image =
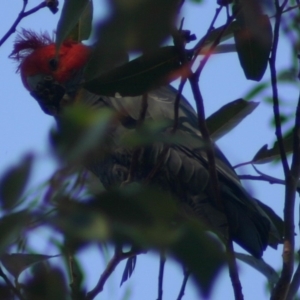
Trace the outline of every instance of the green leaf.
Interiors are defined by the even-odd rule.
[[[54,300],[52,299],[58,300],[62,300],[71,299],[65,295],[70,295],[70,288],[67,284],[66,279],[65,272],[62,272],[60,269],[56,268],[51,269],[47,268],[40,268],[34,275],[34,276],[29,278],[23,283],[26,294],[26,299],[33,299]],[[79,299],[83,299],[84,297],[80,295]],[[76,295],[80,294],[80,291],[76,291],[77,293]],[[37,265],[42,265],[41,263]]]
[[[59,132],[54,132],[52,135],[53,144],[58,155],[72,162],[84,160],[99,147],[98,157],[101,156],[101,143],[104,144],[107,137],[107,130],[114,114],[110,109],[93,110],[93,109],[83,106],[76,106],[66,109],[64,115],[61,119]],[[83,93],[87,93],[87,91],[83,91]]]
[[[55,227],[64,232],[68,237],[76,240],[89,241],[97,240],[98,241],[104,241],[111,237],[111,230],[110,225],[106,216],[100,211],[96,211],[92,209],[85,204],[81,204],[74,201],[67,200],[60,203],[59,207],[59,211],[58,215],[51,220],[51,224]]]
[[[270,86],[270,82],[263,82],[259,84],[256,84],[244,97],[247,101],[250,100],[258,95],[264,90]]]
[[[128,130],[121,136],[120,140],[120,144],[125,147],[129,147],[133,148],[143,146],[152,145],[155,143],[160,143],[171,144],[180,146],[181,145],[194,149],[198,149],[205,148],[205,144],[202,139],[199,139],[199,136],[193,133],[187,133],[185,130],[177,129],[175,133],[171,133],[173,127],[173,123],[168,120],[162,120],[152,121],[146,120],[141,127],[136,130]]]
[[[256,1],[240,1],[238,6],[235,8],[240,10],[236,17],[239,27],[240,28],[234,31],[234,37],[240,63],[244,71],[246,78],[251,80],[260,81],[264,74],[268,64],[268,60],[272,45],[273,34],[272,31],[272,27],[268,16],[262,14],[259,5]]]
[[[160,85],[164,85],[170,82],[180,75],[178,71],[180,67],[180,59],[177,50],[172,46],[161,48],[153,53],[142,56],[129,62],[124,65],[107,72],[92,80],[85,83],[84,87],[91,92],[99,95],[114,96],[118,92],[122,97],[129,96],[135,96],[140,95]]]
[[[219,242],[204,231],[204,226],[197,220],[193,220],[187,219],[178,208],[176,202],[170,195],[149,186],[143,186],[136,183],[132,183],[119,188],[113,188],[108,191],[98,194],[92,199],[83,203],[67,202],[61,210],[62,214],[58,216],[59,224],[67,222],[69,228],[66,232],[66,226],[61,227],[65,233],[73,237],[86,239],[103,240],[103,236],[91,235],[95,230],[99,230],[99,226],[90,227],[90,216],[99,214],[105,218],[109,227],[108,231],[110,234],[106,237],[118,244],[130,244],[141,249],[167,250],[178,260],[186,266],[193,274],[197,282],[197,286],[204,295],[208,295],[211,289],[214,280],[225,261],[223,251]],[[128,272],[123,279],[128,276],[133,269],[134,261],[131,260]],[[76,209],[73,210],[75,204]]]
[[[31,170],[33,157],[31,155],[27,155],[18,165],[11,168],[5,172],[0,181],[0,193],[1,205],[3,209],[12,209],[17,205],[20,200],[20,198],[23,193],[29,178]]]
[[[171,35],[176,25],[178,2],[177,0],[144,0],[142,1],[112,1],[110,7],[110,13],[108,18],[102,22],[98,22],[94,31],[94,36],[97,41],[93,47],[94,50],[86,67],[85,74],[85,79],[89,81],[97,77],[101,74],[117,67],[128,61],[127,53],[130,51],[140,51],[143,53],[150,53],[158,49],[163,41]],[[152,17],[154,12],[155,18]]]
[[[129,257],[127,260],[125,268],[123,272],[122,278],[121,281],[120,286],[130,278],[135,268],[136,264],[137,256],[135,255],[136,256]]]
[[[198,47],[197,45],[202,45],[202,44],[204,40],[204,43],[201,49],[199,49],[201,54],[202,53],[206,53],[205,52],[210,49],[208,48],[212,45],[222,32],[222,36],[220,42],[220,43],[233,37],[234,32],[239,28],[237,21],[233,21],[229,26],[223,25],[219,27],[212,30],[200,40],[194,48],[195,49],[199,48]],[[225,26],[227,26],[227,27],[223,33]]]
[[[181,226],[181,235],[171,247],[171,253],[184,264],[191,273],[196,281],[196,286],[205,299],[209,299],[209,295],[211,291],[214,281],[225,263],[225,257],[221,245],[218,240],[208,235],[198,221],[191,220]]]
[[[270,285],[273,286],[278,282],[279,277],[277,273],[273,268],[273,267],[268,264],[262,259],[258,259],[250,255],[241,253],[235,253],[236,258],[240,260],[249,265],[264,275],[268,280]]]
[[[235,127],[247,116],[252,113],[259,103],[255,102],[249,102],[242,99],[238,99],[225,105],[220,109],[207,118],[206,122],[212,139],[216,141]]]
[[[276,159],[280,159],[280,152],[277,140],[272,147],[273,148],[268,149],[268,145],[265,145],[261,147],[255,155],[251,162],[254,164],[262,164],[267,163]],[[291,153],[293,150],[293,136],[294,135],[290,134],[283,138],[284,146],[286,153]]]
[[[170,225],[175,218],[177,211],[174,200],[167,194],[149,187],[146,187],[136,183],[132,183],[120,188],[114,189],[109,192],[99,194],[98,198],[91,202],[92,207],[103,212],[109,218],[113,225],[114,238],[118,240],[128,239],[142,248],[147,247],[163,248],[170,244],[177,236],[177,232]]]
[[[68,36],[69,39],[80,42],[84,40],[87,40],[90,36],[92,28],[93,12],[93,2],[90,0],[89,1],[82,13],[77,23],[73,29]]]
[[[34,264],[48,259],[51,258],[59,256],[60,255],[55,255],[51,256],[38,254],[28,254],[14,253],[12,254],[5,254],[1,255],[0,260],[3,265],[9,272],[11,274],[17,279],[20,274],[26,269]]]
[[[0,254],[6,251],[9,246],[16,242],[18,238],[19,238],[21,233],[24,229],[26,225],[26,222],[28,222],[28,213],[24,210],[17,213],[13,213],[5,216],[0,219]]]
[[[88,5],[89,5],[90,0],[64,0],[64,4],[60,18],[58,22],[56,33],[56,45],[57,49],[58,49],[65,39],[69,36],[76,25],[80,20],[80,18],[86,10]]]

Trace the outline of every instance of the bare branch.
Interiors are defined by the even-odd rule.
[[[181,300],[183,298],[185,291],[186,286],[190,273],[189,271],[185,269],[184,272],[184,276],[183,281],[181,286],[180,291],[178,295],[177,300]]]
[[[81,283],[80,277],[76,269],[74,255],[74,253],[72,253],[71,249],[68,249],[67,257],[68,259],[70,276],[71,280],[70,285],[72,293],[72,299],[78,299],[78,295],[80,295],[80,281]]]
[[[293,143],[293,156],[290,175],[287,184],[286,200],[284,213],[285,219],[285,240],[284,249],[286,249],[287,253],[283,253],[284,257],[285,262],[287,271],[293,272],[294,256],[294,220],[295,198],[295,193],[297,188],[298,180],[300,173],[300,94],[296,111],[295,123],[293,135],[294,140]],[[291,284],[289,288],[288,294],[291,299],[294,297],[300,285],[300,267],[299,264],[292,280]]]
[[[157,300],[162,300],[163,298],[163,286],[164,268],[166,260],[165,254],[161,252],[160,257],[159,275],[158,278],[158,296]]]
[[[112,258],[104,271],[101,275],[98,282],[95,287],[91,291],[87,293],[86,298],[87,300],[91,300],[93,299],[102,291],[105,284],[107,280],[120,262],[123,260],[128,258],[139,254],[143,251],[134,249],[127,252],[123,252],[116,249],[114,256]]]
[[[253,180],[269,182],[271,184],[278,184],[285,185],[285,181],[280,179],[266,175],[267,176],[259,175],[261,176],[251,175],[239,175],[239,179],[244,180]]]
[[[58,1],[56,1],[50,0],[41,2],[40,4],[30,10],[29,10],[25,12],[25,11],[28,1],[26,0],[23,1],[23,6],[21,10],[21,11],[13,24],[7,32],[0,40],[0,48],[6,40],[16,31],[16,28],[23,18],[24,18],[34,13],[43,8],[48,7],[54,13],[56,13],[58,9],[57,10]]]
[[[205,119],[204,101],[198,84],[200,75],[213,51],[220,41],[225,31],[235,17],[238,12],[236,12],[233,16],[228,18],[227,22],[222,31],[212,45],[209,50],[200,63],[195,73],[191,74],[189,78],[197,108],[198,120],[198,125],[204,141],[206,145],[206,153],[207,157],[211,188],[215,204],[219,209],[224,211],[225,207],[222,199],[220,193],[219,183],[216,168],[214,151]],[[226,250],[228,257],[229,272],[236,300],[243,300],[242,287],[240,282],[235,259],[232,240],[228,229],[227,227]],[[215,21],[221,9],[221,6],[216,12],[215,16],[208,30],[212,30]]]
[[[278,0],[276,0],[275,3],[276,9],[276,13],[274,33],[274,40],[271,55],[269,62],[270,66],[273,97],[273,105],[276,128],[276,134],[280,151],[282,164],[284,170],[286,185],[284,213],[284,237],[283,260],[283,265],[281,275],[272,293],[271,299],[274,300],[285,299],[288,291],[294,268],[294,249],[295,245],[294,236],[294,217],[295,197],[300,171],[300,95],[299,98],[296,113],[295,124],[293,136],[294,140],[293,147],[293,155],[291,169],[290,171],[289,168],[283,142],[281,127],[279,104],[277,86],[276,59],[276,55],[279,37],[279,32],[282,13],[287,2],[286,0],[280,5]]]

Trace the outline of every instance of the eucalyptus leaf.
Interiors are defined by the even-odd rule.
[[[6,251],[8,246],[10,246],[17,241],[25,227],[29,217],[27,211],[24,210],[19,212],[6,215],[0,219],[0,254]]]
[[[31,155],[26,155],[23,159],[18,165],[11,168],[6,171],[2,177],[0,181],[0,198],[1,202],[0,203],[3,209],[11,209],[15,207],[18,203],[23,193],[30,176],[33,158]]]
[[[8,254],[6,253],[0,256],[1,263],[3,264],[3,265],[9,272],[12,275],[17,279],[20,274],[26,269],[36,263],[55,257],[60,256],[58,255],[51,255],[53,256],[38,254],[26,254],[18,253]]]
[[[254,164],[262,164],[267,163],[276,159],[280,159],[280,152],[278,144],[277,140],[270,149],[268,149],[268,145],[265,145],[260,148],[253,158],[251,162]],[[283,138],[284,146],[286,153],[291,153],[293,150],[293,137],[291,133]]]
[[[164,85],[170,82],[180,75],[178,71],[180,67],[180,61],[178,53],[175,47],[171,46],[163,47],[152,53],[143,55],[121,66],[102,74],[98,77],[86,82],[83,86],[91,92],[96,94],[108,96],[113,96],[117,93],[123,97],[140,95],[160,85]]]
[[[71,299],[68,296],[70,293],[69,287],[67,283],[65,274],[62,270],[58,268],[41,268],[31,277],[27,279],[24,285],[26,289],[25,288],[26,294],[26,299],[60,300]],[[37,265],[42,265],[41,263]]]
[[[234,33],[239,27],[237,21],[233,21],[233,22],[229,24],[229,26],[225,25],[223,25],[219,27],[212,30],[200,40],[194,48],[195,52],[198,52],[199,54],[203,54],[207,52],[211,46],[219,36],[222,32],[222,36],[220,40],[220,43],[229,39],[233,37]],[[218,46],[217,46],[216,51],[220,53],[225,53],[217,50]],[[227,26],[227,27],[224,32],[224,30],[225,26]],[[202,46],[199,48],[200,44]]]
[[[113,112],[109,109],[93,110],[84,106],[76,106],[66,109],[63,118],[61,119],[59,132],[52,133],[52,140],[57,154],[67,160],[75,162],[84,159],[100,145],[106,139],[108,127],[113,117]],[[100,151],[97,155],[101,155]]]
[[[278,282],[279,276],[275,270],[261,258],[261,259],[256,258],[250,255],[241,253],[235,253],[236,258],[240,260],[249,265],[264,275],[268,280],[270,285],[273,286]]]
[[[135,255],[136,256],[129,257],[127,260],[125,268],[123,272],[122,278],[121,281],[120,286],[130,278],[135,268],[136,264],[137,256]]]
[[[270,83],[268,82],[262,82],[260,83],[255,85],[244,97],[246,100],[250,100],[255,97],[259,95],[259,94],[270,86]]]
[[[211,289],[218,274],[224,265],[225,261],[225,256],[222,250],[221,244],[214,238],[206,233],[199,222],[190,221],[184,224],[181,228],[181,236],[171,247],[171,253],[185,265],[193,276],[196,282],[196,286],[200,292],[199,299],[203,298],[208,299],[211,291]]]
[[[82,13],[77,23],[74,27],[72,31],[68,34],[68,38],[72,40],[80,42],[84,40],[87,40],[90,36],[92,28],[93,12],[93,2],[90,0],[89,1]]]
[[[237,17],[236,17],[239,27],[238,29],[234,31],[234,38],[240,63],[244,71],[246,78],[251,80],[260,81],[264,74],[268,64],[268,59],[271,51],[273,35],[271,23],[267,15],[262,14],[259,4],[254,1],[239,1],[235,8],[238,12]]]
[[[255,102],[249,102],[242,99],[238,99],[227,104],[222,107],[217,111],[207,118],[206,122],[210,133],[211,138],[216,141],[235,127],[247,116],[252,113],[259,103]]]
[[[82,14],[86,11],[87,7],[89,5],[90,0],[65,0],[64,3],[59,21],[58,22],[56,33],[56,44],[57,50],[63,42],[71,33],[78,23]]]

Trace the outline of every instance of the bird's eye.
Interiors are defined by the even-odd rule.
[[[53,58],[49,60],[49,65],[51,70],[54,71],[56,70],[58,66],[58,62],[56,58]]]

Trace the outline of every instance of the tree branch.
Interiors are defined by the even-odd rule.
[[[284,1],[282,5],[280,5],[278,0],[275,1],[276,13],[273,46],[269,63],[270,67],[273,97],[273,105],[276,128],[276,134],[280,151],[283,168],[285,176],[286,186],[284,210],[284,237],[283,260],[283,265],[281,275],[272,293],[271,300],[277,300],[286,299],[291,279],[293,274],[294,262],[294,216],[295,196],[300,170],[300,99],[300,95],[299,97],[296,114],[294,131],[293,136],[293,155],[291,169],[290,171],[289,168],[283,142],[281,127],[279,104],[277,86],[276,59],[276,55],[279,38],[279,33],[281,18],[284,8],[287,3],[287,0]]]
[[[123,252],[116,249],[114,256],[112,258],[104,271],[101,275],[98,282],[95,287],[91,291],[87,293],[86,298],[86,300],[91,300],[93,299],[102,291],[105,284],[107,280],[120,262],[123,260],[128,258],[139,254],[143,252],[140,250],[131,250],[127,252]]]
[[[0,48],[6,40],[16,31],[16,28],[23,18],[24,18],[34,13],[43,8],[47,7],[53,12],[51,13],[56,13],[58,10],[57,5],[58,7],[58,1],[54,0],[46,0],[42,2],[38,5],[30,10],[29,9],[26,13],[25,10],[27,6],[28,0],[23,0],[23,6],[20,13],[19,14],[15,21],[7,32],[0,40]]]
[[[80,277],[76,269],[73,251],[69,248],[67,250],[67,258],[69,266],[70,277],[71,279],[70,286],[72,293],[72,299],[78,299],[78,297],[80,294],[80,284],[81,282]]]
[[[285,151],[284,146],[281,125],[280,113],[279,102],[277,84],[276,58],[277,54],[277,49],[279,40],[280,22],[281,22],[282,10],[279,5],[276,5],[277,9],[277,12],[275,20],[274,35],[273,44],[271,54],[269,61],[270,70],[271,76],[272,91],[273,97],[273,109],[275,121],[276,131],[275,133],[277,138],[279,147],[282,164],[285,176],[287,179],[289,172],[289,168]]]
[[[183,281],[181,286],[180,291],[178,295],[177,300],[181,300],[183,298],[185,291],[186,286],[190,273],[189,271],[185,269],[185,266],[184,269],[184,276]]]
[[[284,212],[285,222],[285,234],[284,249],[283,258],[284,262],[283,269],[281,277],[286,276],[283,278],[291,278],[288,276],[292,276],[293,271],[294,259],[294,246],[295,248],[294,233],[295,229],[294,222],[295,196],[296,191],[298,183],[298,179],[300,175],[300,93],[299,96],[298,103],[296,111],[295,124],[293,134],[293,155],[290,174],[287,184],[286,199]],[[292,280],[291,285],[286,288],[289,288],[287,297],[293,298],[298,290],[300,283],[300,267],[299,264]]]
[[[227,22],[222,31],[213,43],[209,50],[200,63],[195,73],[193,73],[189,78],[193,94],[196,102],[198,118],[198,125],[204,141],[206,145],[206,152],[208,164],[210,183],[211,188],[216,207],[225,212],[225,206],[221,197],[217,172],[216,167],[214,151],[212,143],[206,123],[205,118],[204,101],[198,84],[200,75],[212,53],[215,48],[219,43],[226,29],[233,20],[238,12],[237,11],[234,15],[228,18]],[[228,257],[229,272],[236,300],[243,300],[242,287],[240,282],[235,259],[232,240],[229,231],[228,225],[227,224],[226,250]],[[215,16],[209,28],[212,29],[216,18]],[[216,10],[216,17],[219,14],[221,7]]]
[[[287,295],[286,300],[294,300],[296,294],[299,289],[300,283],[300,262],[299,262],[295,273],[294,274],[292,281],[290,285],[289,290]],[[298,250],[298,256],[300,256],[300,250]]]
[[[163,286],[164,268],[166,260],[165,254],[161,252],[160,257],[159,275],[158,278],[158,296],[157,300],[162,300],[163,298]]]

